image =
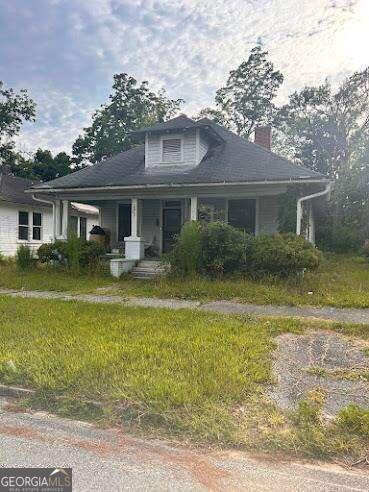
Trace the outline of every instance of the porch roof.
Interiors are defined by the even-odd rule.
[[[211,128],[223,141],[212,145],[198,166],[188,170],[180,169],[180,165],[174,168],[162,167],[160,172],[145,171],[145,153],[144,144],[68,175],[61,177],[49,182],[35,185],[31,188],[43,191],[49,191],[66,189],[101,188],[121,186],[125,187],[167,185],[194,185],[223,183],[284,182],[324,181],[328,179],[321,174],[293,163],[282,157],[237,135],[208,119],[200,120],[202,125]]]

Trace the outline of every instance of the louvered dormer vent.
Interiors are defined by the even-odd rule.
[[[162,140],[162,162],[165,163],[182,162],[182,140],[179,138],[169,138]]]

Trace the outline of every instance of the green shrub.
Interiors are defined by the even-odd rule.
[[[223,222],[213,222],[203,226],[201,236],[201,248],[200,267],[202,272],[206,275],[221,277],[226,273],[234,272],[243,265],[245,258],[245,237],[244,233]]]
[[[38,258],[41,263],[47,263],[58,260],[58,256],[56,252],[56,248],[55,243],[44,243],[39,247],[37,252]]]
[[[33,265],[33,255],[31,250],[29,246],[25,244],[21,244],[18,248],[17,250],[16,257],[16,263],[18,268],[23,271],[30,269]]]
[[[270,274],[284,277],[297,274],[306,269],[313,270],[318,267],[320,258],[320,252],[301,236],[290,233],[289,234],[265,235],[255,237],[247,236],[246,241],[246,268],[249,272],[259,275]]]
[[[184,277],[193,277],[199,272],[201,259],[201,226],[199,222],[193,221],[189,221],[184,224],[180,234],[171,252],[167,257],[171,267],[171,273],[177,276]]]
[[[0,265],[6,263],[5,257],[1,251],[0,252]]]
[[[78,274],[81,268],[94,272],[98,271],[101,266],[101,256],[105,253],[105,249],[103,245],[94,241],[87,241],[76,236],[72,236],[68,241],[55,241],[54,243],[41,245],[38,251],[38,256],[40,261],[46,263],[56,263],[62,266],[69,268],[74,274]]]
[[[353,434],[357,435],[364,438],[369,438],[369,410],[360,408],[355,405],[350,405],[345,408],[339,412],[337,419],[338,425],[343,429],[348,431]]]
[[[362,246],[364,240],[362,232],[357,225],[340,225],[334,224],[328,219],[320,225],[318,223],[317,233],[318,245],[321,249],[338,253],[358,252]]]

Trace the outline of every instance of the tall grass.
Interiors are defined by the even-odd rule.
[[[33,263],[33,256],[31,248],[28,245],[24,244],[20,244],[17,250],[16,257],[16,263],[19,270],[24,271],[28,270],[32,267]]]

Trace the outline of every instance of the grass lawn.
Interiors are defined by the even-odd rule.
[[[84,303],[22,299],[0,297],[0,383],[25,386],[37,390],[37,397],[30,403],[69,415],[81,417],[92,417],[121,423],[132,430],[192,439],[198,442],[216,442],[252,448],[258,447],[299,451],[320,456],[347,453],[358,454],[362,449],[361,438],[354,439],[352,429],[345,431],[323,427],[313,418],[315,409],[307,404],[301,408],[297,416],[285,416],[265,398],[265,385],[272,383],[271,358],[275,336],[285,331],[299,333],[311,324],[296,320],[256,319],[249,317],[234,317],[194,312],[95,305]],[[368,337],[368,328],[363,326],[325,325],[334,327],[351,335]],[[102,410],[92,410],[89,400],[102,402]]]
[[[51,290],[78,292],[94,292],[98,289],[103,292],[126,296],[145,296],[167,298],[179,298],[205,300],[227,299],[264,304],[313,305],[345,307],[369,307],[369,262],[361,257],[326,254],[318,271],[313,273],[307,273],[302,280],[286,279],[278,280],[269,278],[258,281],[236,277],[222,281],[202,279],[190,280],[175,280],[163,278],[151,281],[143,281],[126,278],[116,281],[110,277],[82,275],[76,278],[67,273],[51,271],[34,271],[21,274],[11,265],[0,266],[0,287],[5,288]]]

